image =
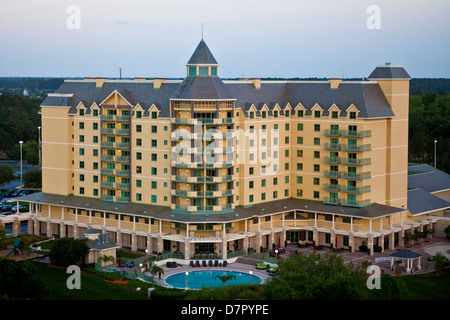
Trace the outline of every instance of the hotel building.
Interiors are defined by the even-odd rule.
[[[376,67],[366,80],[346,81],[339,79],[315,81],[244,79],[222,80],[218,63],[202,39],[186,65],[186,77],[182,79],[147,78],[123,79],[89,78],[81,80],[66,80],[55,93],[48,95],[41,105],[42,129],[42,192],[24,197],[30,204],[29,233],[80,238],[88,228],[97,230],[121,247],[156,253],[172,251],[189,260],[197,253],[216,253],[220,259],[226,259],[250,250],[259,252],[302,241],[313,244],[358,251],[362,245],[371,253],[403,245],[403,232],[433,228],[446,204],[425,213],[408,211],[408,140],[409,76],[403,67],[387,64]]]

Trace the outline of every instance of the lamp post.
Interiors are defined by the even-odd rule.
[[[436,169],[436,148],[437,140],[434,140],[434,166]]]
[[[276,249],[275,251],[276,255],[276,259],[278,259],[278,250]]]
[[[21,190],[23,185],[22,178],[23,174],[22,161],[22,147],[23,141],[19,141],[20,145],[20,188]]]
[[[186,278],[186,291],[188,288],[188,278],[189,272],[187,271],[185,272]]]
[[[41,167],[41,128],[39,125],[38,130],[38,142],[39,158],[39,167]]]

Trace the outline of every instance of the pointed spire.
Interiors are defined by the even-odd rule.
[[[187,64],[189,65],[202,64],[217,65],[217,62],[208,47],[205,42],[202,38],[199,44],[190,59]]]

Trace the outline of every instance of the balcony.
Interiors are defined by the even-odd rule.
[[[327,136],[337,137],[341,135],[341,134],[340,130],[325,129],[324,131],[324,135]]]
[[[339,147],[341,150],[346,151],[370,151],[371,149],[371,145],[369,144],[362,145],[344,144],[340,144]]]
[[[114,148],[114,146],[115,142],[109,141],[101,141],[101,147],[108,148]]]
[[[114,121],[114,115],[110,114],[101,114],[101,120],[106,121]]]
[[[333,198],[325,197],[323,201],[323,203],[327,204],[338,205],[340,204],[340,199],[336,198]]]
[[[113,128],[101,128],[101,134],[107,134],[114,135],[115,133],[115,129]]]
[[[116,162],[130,162],[130,156],[116,156],[115,158]]]
[[[330,164],[340,164],[341,162],[341,158],[337,157],[324,157],[324,162]]]
[[[116,173],[116,175],[121,176],[129,176],[130,174],[130,170],[117,170]]]
[[[336,184],[325,184],[324,186],[324,190],[338,192],[340,190],[340,186]]]
[[[114,161],[114,157],[115,156],[111,155],[102,154],[101,156],[101,160],[104,161]]]
[[[114,169],[106,168],[101,168],[101,173],[103,174],[110,175],[114,175],[114,171],[115,171]]]
[[[340,149],[340,145],[337,143],[325,143],[324,146],[325,149],[330,150],[338,150]]]
[[[130,115],[116,115],[115,118],[116,121],[130,121]]]
[[[367,137],[371,137],[371,130],[358,131],[356,130],[341,130],[340,134],[344,137],[359,138]]]
[[[114,187],[114,182],[102,181],[101,183],[101,187],[106,188],[113,189]]]
[[[128,142],[123,142],[119,143],[116,143],[116,148],[121,149],[129,149],[130,147],[130,143]]]
[[[130,202],[130,197],[128,196],[121,196],[123,197],[116,196],[115,198],[115,202],[126,203]]]
[[[358,187],[354,186],[341,185],[339,189],[343,192],[350,193],[364,193],[372,191],[370,185]]]
[[[371,164],[371,158],[358,159],[350,158],[341,158],[341,163],[345,165],[367,165]]]
[[[370,205],[370,201],[369,199],[363,200],[354,200],[340,199],[340,203],[342,206],[359,207],[364,207]]]
[[[366,179],[371,177],[371,173],[369,172],[364,172],[360,173],[350,172],[341,171],[341,178],[348,179]]]
[[[130,135],[130,129],[116,129],[115,132],[116,135]]]
[[[325,169],[324,174],[325,177],[338,178],[340,177],[341,172],[337,171],[332,171],[326,170]]]
[[[115,186],[116,189],[127,190],[131,189],[130,188],[130,183],[116,183]]]

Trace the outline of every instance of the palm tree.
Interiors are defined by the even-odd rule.
[[[236,277],[233,275],[221,275],[223,276],[216,275],[215,279],[219,278],[218,279],[221,281],[222,281],[224,287],[225,285],[225,283],[230,280],[236,280]]]
[[[160,267],[158,265],[154,264],[149,271],[150,271],[150,272],[152,276],[152,288],[154,285],[154,276],[159,273],[160,273],[164,274],[164,270]]]
[[[113,265],[115,262],[115,258],[113,256],[103,255],[98,258],[98,263],[99,261],[102,265],[103,261],[105,264],[105,268],[104,270],[106,275],[106,264],[110,261],[112,261]]]

